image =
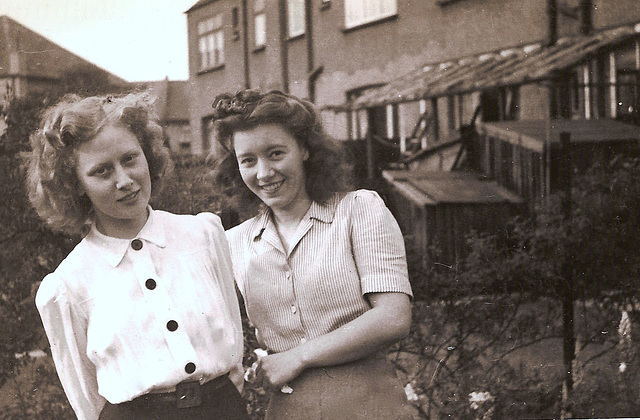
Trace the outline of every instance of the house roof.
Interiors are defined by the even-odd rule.
[[[189,106],[191,102],[189,92],[190,85],[188,81],[171,81],[169,83],[167,97],[167,107],[165,117],[166,121],[189,121],[190,117]]]
[[[190,12],[206,5],[212,3],[217,0],[199,0],[199,1],[189,8],[185,13],[189,13]]]
[[[553,46],[544,46],[540,43],[514,48],[480,54],[455,60],[423,65],[381,87],[368,91],[356,100],[354,105],[356,109],[468,92],[484,90],[497,87],[530,83],[548,79],[554,71],[569,68],[583,62],[602,49],[625,41],[640,34],[640,23],[635,25],[619,27],[599,32],[592,35],[562,38]]]
[[[0,76],[17,77],[57,81],[71,70],[86,69],[98,72],[106,76],[110,84],[121,86],[128,85],[128,82],[116,75],[77,55],[5,15],[0,15]]]
[[[623,142],[637,142],[640,146],[640,127],[633,125],[609,119],[593,119],[591,120],[537,120],[507,121],[486,123],[480,122],[476,123],[476,129],[478,133],[499,139],[538,152],[542,152],[547,139],[550,144],[557,144],[560,140],[560,133],[565,132],[570,134],[571,143],[600,143]]]
[[[164,123],[189,121],[190,117],[189,105],[190,101],[189,90],[190,86],[188,81],[171,81],[167,79],[145,82],[139,82],[136,84],[137,88],[146,90],[152,94],[156,99],[154,103],[154,111],[159,119]]]

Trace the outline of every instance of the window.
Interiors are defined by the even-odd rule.
[[[207,70],[219,66],[224,63],[224,37],[222,21],[222,14],[214,16],[198,22],[197,29],[199,41],[200,65],[200,70]]]
[[[397,0],[345,0],[345,27],[350,28],[378,20],[397,14]]]
[[[304,34],[305,30],[305,0],[288,0],[288,31],[289,37],[295,37]]]
[[[265,46],[266,42],[266,23],[265,4],[265,0],[256,0],[254,6],[254,37],[255,47],[259,48]]]

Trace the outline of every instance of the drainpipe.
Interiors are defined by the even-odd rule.
[[[307,59],[308,87],[308,97],[311,102],[315,102],[315,82],[317,78],[317,74],[314,78],[314,59],[313,36],[314,38],[313,29],[313,9],[311,0],[305,0],[305,22],[307,46]]]
[[[286,0],[279,0],[279,13],[280,47],[281,72],[282,82],[282,89],[285,93],[289,93],[289,85],[288,62],[288,42],[287,19],[287,13]]]
[[[558,7],[557,0],[547,0],[547,17],[548,21],[547,34],[546,45],[551,46],[556,44],[558,36]]]
[[[580,32],[585,35],[589,35],[592,30],[592,20],[593,0],[581,0],[580,5]]]
[[[245,89],[249,89],[251,87],[250,78],[249,55],[249,47],[248,24],[248,11],[247,0],[242,0],[242,16],[243,38],[244,60],[244,83]]]

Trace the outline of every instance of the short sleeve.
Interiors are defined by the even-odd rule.
[[[358,190],[352,196],[351,240],[354,257],[358,271],[360,275],[363,294],[370,293],[395,292],[404,293],[412,297],[411,287],[409,283],[404,239],[397,222],[378,194],[374,191]]]
[[[97,419],[105,403],[105,399],[99,395],[95,367],[86,354],[87,341],[86,337],[87,325],[83,318],[69,301],[69,294],[61,278],[54,273],[45,277],[38,290],[36,297],[36,305],[40,314],[50,345],[55,366],[66,395],[79,420],[90,419]]]

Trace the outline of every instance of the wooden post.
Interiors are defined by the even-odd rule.
[[[564,376],[562,391],[562,408],[561,419],[572,418],[573,363],[575,358],[574,315],[574,294],[573,261],[574,251],[572,245],[566,246],[562,269],[563,284],[562,291],[563,321],[563,354]],[[573,169],[572,165],[571,152],[570,134],[563,131],[560,135],[561,149],[561,181],[564,193],[562,207],[567,239],[571,238],[572,231],[571,226],[572,199],[571,195],[572,173]]]
[[[368,127],[366,137],[366,153],[367,175],[367,180],[370,184],[375,178],[375,167],[373,147],[373,131],[372,120],[371,115],[372,111],[368,109]]]

